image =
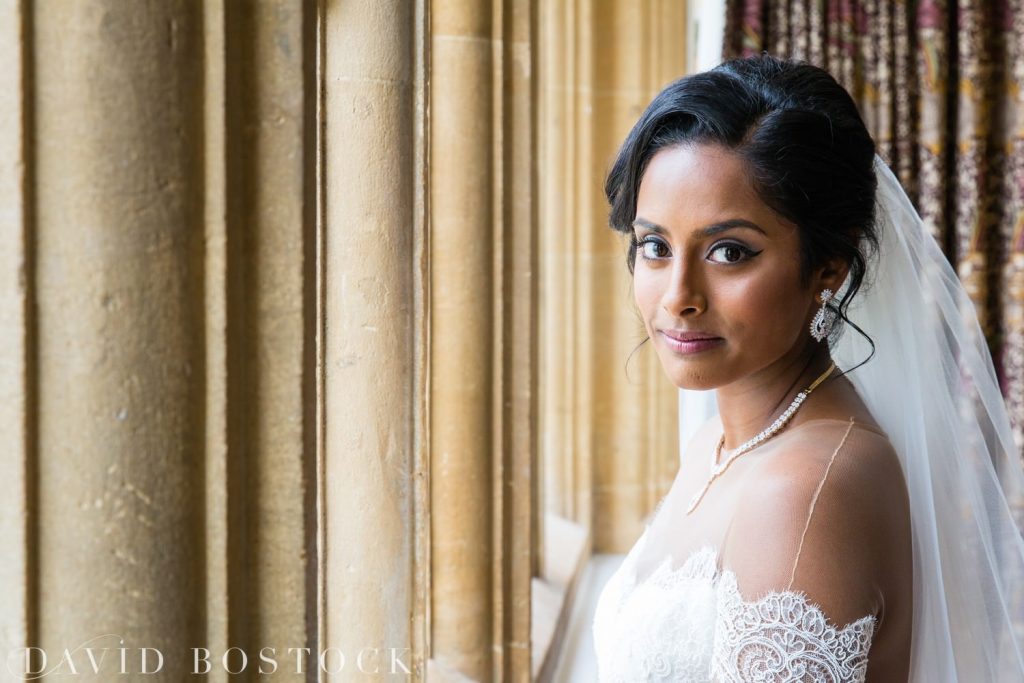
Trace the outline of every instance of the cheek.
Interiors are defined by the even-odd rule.
[[[638,264],[634,269],[633,286],[635,303],[649,332],[650,332],[650,323],[662,294],[661,285],[656,273]]]
[[[765,346],[786,348],[794,343],[799,333],[803,317],[799,305],[804,295],[797,286],[797,274],[786,269],[770,268],[752,274],[748,277],[735,279],[724,285],[719,293],[719,309],[730,319],[732,332],[741,338],[755,340]]]

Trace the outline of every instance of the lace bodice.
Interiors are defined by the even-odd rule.
[[[812,682],[837,682],[864,681],[876,617],[869,614],[839,629],[831,624],[825,614],[800,591],[772,592],[755,601],[745,601],[739,591],[734,573],[718,569],[718,552],[708,544],[695,551],[678,568],[671,568],[669,557],[638,585],[635,580],[635,559],[647,536],[645,532],[605,587],[599,599],[593,625],[600,683],[667,681],[686,683],[775,681]]]

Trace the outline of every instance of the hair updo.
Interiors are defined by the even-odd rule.
[[[721,145],[742,158],[755,192],[767,206],[798,227],[800,247],[800,284],[806,288],[813,269],[836,257],[849,264],[850,284],[841,298],[827,304],[847,323],[846,309],[864,279],[867,259],[879,247],[875,215],[876,176],[874,170],[875,145],[850,95],[827,71],[802,61],[778,59],[765,53],[757,56],[731,59],[706,72],[689,75],[671,83],[654,98],[626,138],[606,180],[605,193],[611,207],[609,222],[613,229],[631,235],[640,182],[649,161],[659,150],[688,143]],[[628,269],[633,273],[637,244],[632,234],[628,255]],[[835,325],[833,342],[844,326]]]

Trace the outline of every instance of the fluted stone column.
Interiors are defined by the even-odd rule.
[[[593,335],[593,243],[602,238],[600,213],[594,215],[594,195],[600,188],[594,164],[594,6],[590,0],[576,3],[553,4],[545,8],[540,79],[542,121],[539,130],[542,165],[540,190],[541,232],[546,236],[558,234],[565,248],[541,250],[540,268],[542,281],[540,308],[542,313],[541,428],[545,483],[545,508],[553,513],[591,528],[593,475],[591,471],[594,430],[592,408],[594,373],[591,369],[595,344],[603,343]]]
[[[598,189],[591,186],[592,142],[592,55],[590,2],[547,4],[542,11],[539,71],[539,155],[541,164],[539,194],[541,233],[546,236],[557,233],[567,248],[544,250],[540,256],[541,295],[539,300],[541,340],[540,428],[544,510],[590,527],[591,494],[590,457],[591,430],[588,410],[577,411],[576,395],[589,396],[590,374],[579,353],[586,353],[587,334],[581,332],[590,328],[590,308],[581,304],[589,282],[589,242],[594,237],[591,194]]]
[[[441,606],[432,613],[432,656],[476,681],[492,681],[492,584],[493,533],[492,468],[494,463],[493,402],[494,325],[492,304],[493,210],[493,158],[491,1],[465,0],[433,6],[431,20],[431,263],[434,274],[431,284],[432,375],[438,378],[431,386],[432,599]]]
[[[368,652],[366,670],[378,666],[387,679],[405,680],[403,669],[391,667],[390,650],[418,678],[422,675],[426,602],[425,597],[426,516],[419,501],[427,482],[420,464],[425,364],[423,218],[416,208],[424,203],[416,187],[424,181],[420,148],[423,93],[423,6],[403,0],[324,3],[323,28],[323,276],[322,407],[322,643],[346,654],[346,667],[325,677],[332,681],[375,680],[357,669],[356,657],[363,648],[379,648],[379,659]],[[329,668],[339,670],[337,655],[328,658]]]
[[[192,672],[191,646],[210,649],[211,680],[228,680],[220,659],[230,646],[247,652],[246,678],[255,678],[259,648],[276,648],[277,679],[308,680],[325,650],[326,680],[361,680],[378,672],[423,678],[425,658],[473,680],[529,680],[530,586],[536,563],[536,230],[533,109],[534,11],[531,0],[429,7],[427,3],[164,2],[81,0],[4,8],[5,89],[0,97],[0,197],[5,198],[0,283],[5,341],[0,369],[1,421],[16,453],[1,465],[12,492],[0,502],[0,535],[11,548],[0,570],[8,595],[0,609],[0,638],[12,647],[35,645],[55,654],[111,632],[125,640],[90,645],[158,648],[164,656],[162,680],[183,680]],[[299,674],[290,648],[309,648]]]
[[[185,680],[194,669],[192,646],[210,649],[211,680],[228,680],[220,658],[232,646],[246,650],[248,666],[238,680],[254,679],[259,647],[276,647],[281,680],[306,680],[287,669],[286,647],[316,647],[315,616],[315,261],[314,222],[315,2],[273,2],[260,4],[78,0],[6,4],[2,10],[3,94],[0,98],[0,190],[4,214],[0,272],[4,342],[0,370],[0,420],[8,451],[0,466],[7,487],[0,508],[0,536],[7,544],[0,572],[5,598],[0,607],[0,639],[4,648],[41,647],[53,671],[67,647],[78,670],[75,681],[113,680],[122,674],[119,647],[127,648],[126,679],[140,677],[140,648],[147,648],[152,680]],[[100,672],[95,673],[81,645],[94,648]],[[240,653],[228,663],[241,670]]]
[[[537,572],[537,300],[536,146],[534,81],[536,8],[532,0],[464,1],[432,4],[430,28],[430,355],[431,675],[439,680],[528,681],[532,677],[531,584]]]
[[[225,1],[203,3],[204,85],[205,336],[206,340],[205,445],[207,635],[213,663],[231,646],[245,649],[254,681],[258,665],[278,679],[307,680],[307,671],[317,665],[316,430],[316,92],[316,3],[309,0],[265,0],[257,4]],[[299,665],[289,648],[310,647],[314,655]],[[278,667],[258,661],[262,648],[271,648]],[[234,657],[231,670],[241,667],[241,658]]]
[[[32,641],[54,655],[103,634],[118,634],[127,648],[154,647],[165,653],[167,675],[185,678],[187,649],[203,632],[203,488],[204,415],[202,162],[198,142],[203,127],[201,19],[195,5],[167,2],[145,8],[86,1],[74,3],[36,3],[32,17],[31,105],[34,111],[30,174],[33,213],[28,220],[36,308],[34,357],[27,367],[36,403],[27,407],[35,421],[31,522],[35,532]],[[93,646],[119,648],[117,638],[105,638]],[[84,680],[110,680],[103,675],[81,674]]]
[[[500,24],[500,59],[495,67],[501,110],[501,133],[498,146],[502,181],[498,198],[498,233],[503,257],[496,302],[501,321],[500,393],[502,410],[500,488],[496,496],[501,524],[497,526],[500,557],[496,622],[496,679],[504,681],[532,681],[539,665],[541,645],[532,632],[536,621],[532,588],[541,570],[541,535],[543,512],[540,507],[539,426],[539,253],[548,242],[538,231],[536,93],[539,3],[532,0],[504,0]]]

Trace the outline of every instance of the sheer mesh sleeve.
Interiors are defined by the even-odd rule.
[[[887,473],[874,432],[853,429],[853,421],[833,425],[842,428],[819,434],[819,443],[807,443],[765,463],[766,470],[752,479],[731,526],[723,558],[724,569],[720,580],[711,679],[723,682],[755,681],[834,682],[864,681],[869,653],[884,603],[877,578],[886,546],[884,524],[892,524],[887,504],[877,505],[878,495],[899,498],[895,484],[878,480]],[[821,448],[826,437],[830,447]]]

